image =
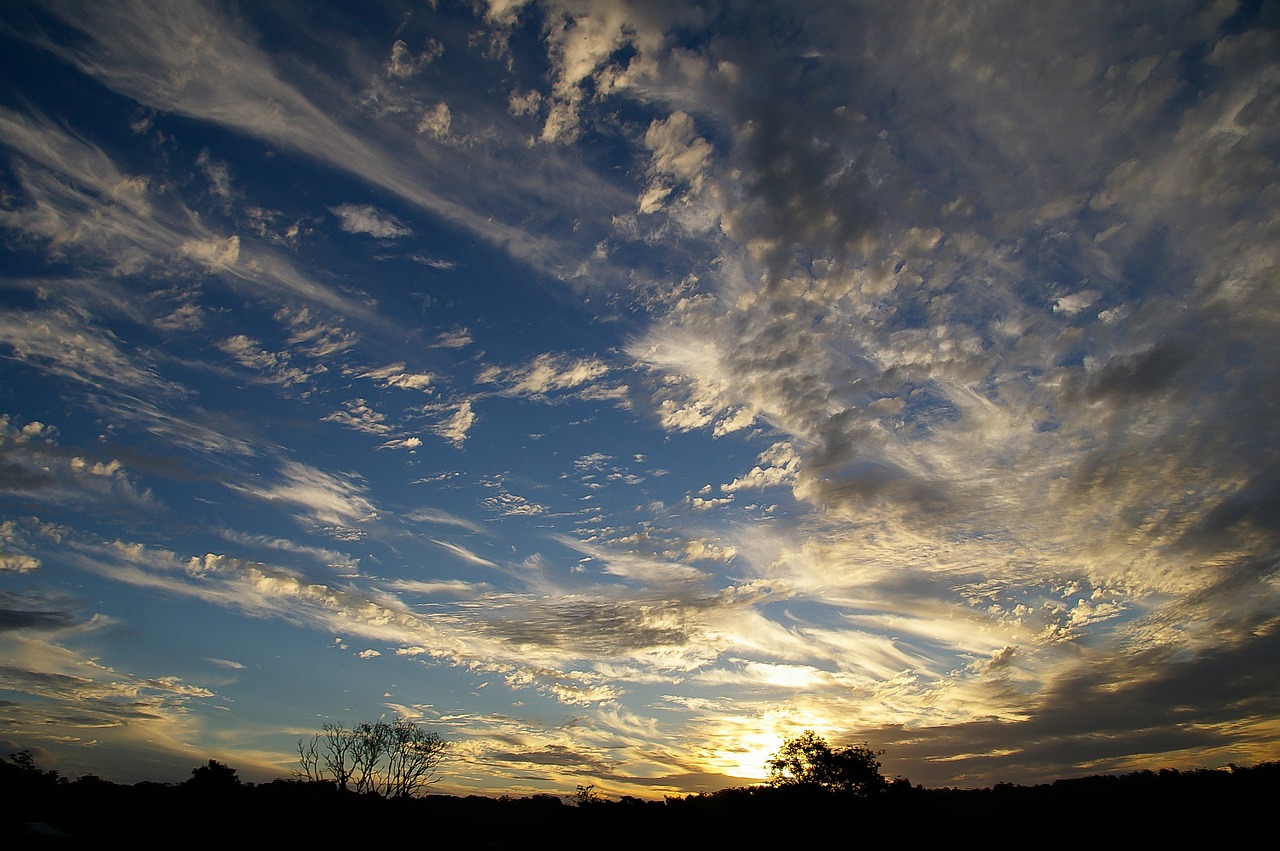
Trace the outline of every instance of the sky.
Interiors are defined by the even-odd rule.
[[[598,792],[653,798],[760,782],[768,755],[801,730],[883,751],[884,773],[929,786],[978,786],[1165,767],[1242,765],[1280,758],[1280,6],[1230,2],[633,2],[629,0],[450,0],[370,3],[10,2],[0,13],[0,750],[29,749],[42,767],[125,782],[178,780],[212,757],[256,781],[290,775],[297,741],[330,724],[408,717],[453,743],[438,791],[489,794]]]

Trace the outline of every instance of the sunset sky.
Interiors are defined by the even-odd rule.
[[[327,723],[410,717],[454,743],[439,791],[526,794],[594,783],[602,793],[656,797],[758,782],[782,738],[810,728],[831,741],[883,748],[884,772],[930,786],[976,786],[1148,768],[1251,764],[1280,754],[1280,4],[1219,2],[640,2],[601,0],[384,2],[9,2],[0,18],[0,753],[30,749],[42,767],[125,782],[180,779],[211,757],[258,781],[289,774],[296,742]]]

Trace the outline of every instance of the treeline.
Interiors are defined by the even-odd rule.
[[[630,797],[608,799],[591,794],[537,795],[525,798],[434,795],[392,798],[341,790],[330,781],[281,780],[260,784],[240,783],[235,770],[212,761],[194,770],[190,780],[181,784],[114,784],[89,775],[71,782],[16,755],[0,765],[0,848],[57,847],[230,847],[263,845],[337,847],[342,844],[506,848],[860,847],[870,843],[946,842],[946,847],[1147,847],[1155,842],[1212,842],[1216,846],[1272,832],[1270,815],[1280,788],[1280,762],[1217,770],[1139,772],[1117,776],[1094,776],[1033,786],[1002,784],[986,789],[927,789],[898,779],[871,796],[853,795],[813,786],[741,787],[650,802]]]

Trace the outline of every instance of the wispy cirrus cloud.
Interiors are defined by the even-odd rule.
[[[271,481],[254,484],[242,482],[226,482],[227,487],[264,501],[283,503],[300,512],[298,518],[338,530],[341,534],[356,534],[361,523],[377,519],[378,511],[367,496],[367,488],[352,476],[327,472],[297,461],[284,461]]]
[[[553,154],[543,158],[544,169],[533,171],[493,158],[490,178],[479,182],[464,162],[418,145],[416,128],[376,140],[365,134],[367,115],[346,97],[342,84],[321,74],[295,79],[255,45],[245,23],[194,2],[185,2],[158,15],[143,3],[127,4],[108,15],[54,3],[49,9],[84,38],[75,47],[42,39],[43,45],[115,90],[154,108],[207,120],[301,152],[356,175],[464,229],[483,236],[534,265],[569,277],[583,255],[578,246],[570,249],[531,228],[516,226],[523,216],[545,207],[545,199],[559,198],[564,176],[598,184],[592,192],[577,198],[625,204],[622,187],[574,169],[572,162]],[[501,207],[510,208],[510,187],[519,187],[526,200],[502,220],[494,219],[482,198],[506,197]],[[417,167],[406,168],[408,160],[431,162],[434,179],[429,187]],[[446,185],[467,186],[479,203],[471,205],[458,201],[465,194],[448,192]],[[525,145],[518,128],[508,127],[508,146],[518,149]],[[198,42],[202,48],[193,55],[182,45]]]

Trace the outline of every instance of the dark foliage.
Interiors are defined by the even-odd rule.
[[[200,766],[192,770],[191,778],[184,784],[188,787],[201,791],[215,793],[228,791],[242,785],[237,775],[237,770],[210,758],[206,765]]]
[[[833,748],[823,739],[809,729],[799,736],[785,741],[782,747],[765,763],[770,773],[769,782],[772,787],[812,787],[849,795],[866,796],[884,791],[887,784],[880,770],[879,752],[872,751],[866,744]]]
[[[216,762],[198,767],[186,783],[119,785],[90,776],[72,782],[13,759],[0,762],[0,848],[57,847],[335,847],[367,844],[375,828],[378,844],[420,845],[432,836],[452,847],[684,848],[830,845],[833,834],[847,846],[936,844],[948,847],[1075,847],[1083,841],[1110,847],[1213,842],[1215,846],[1233,845],[1270,826],[1270,808],[1280,789],[1280,763],[1219,770],[1141,772],[1122,776],[1094,776],[1029,787],[1004,784],[985,789],[926,789],[898,779],[872,797],[838,794],[813,783],[739,788],[656,801],[592,796],[590,806],[568,806],[558,797],[499,798],[443,796],[386,798],[376,794],[342,793],[333,782],[279,780],[263,784],[239,783],[233,770]],[[27,836],[28,823],[43,823],[69,835],[65,840]]]

